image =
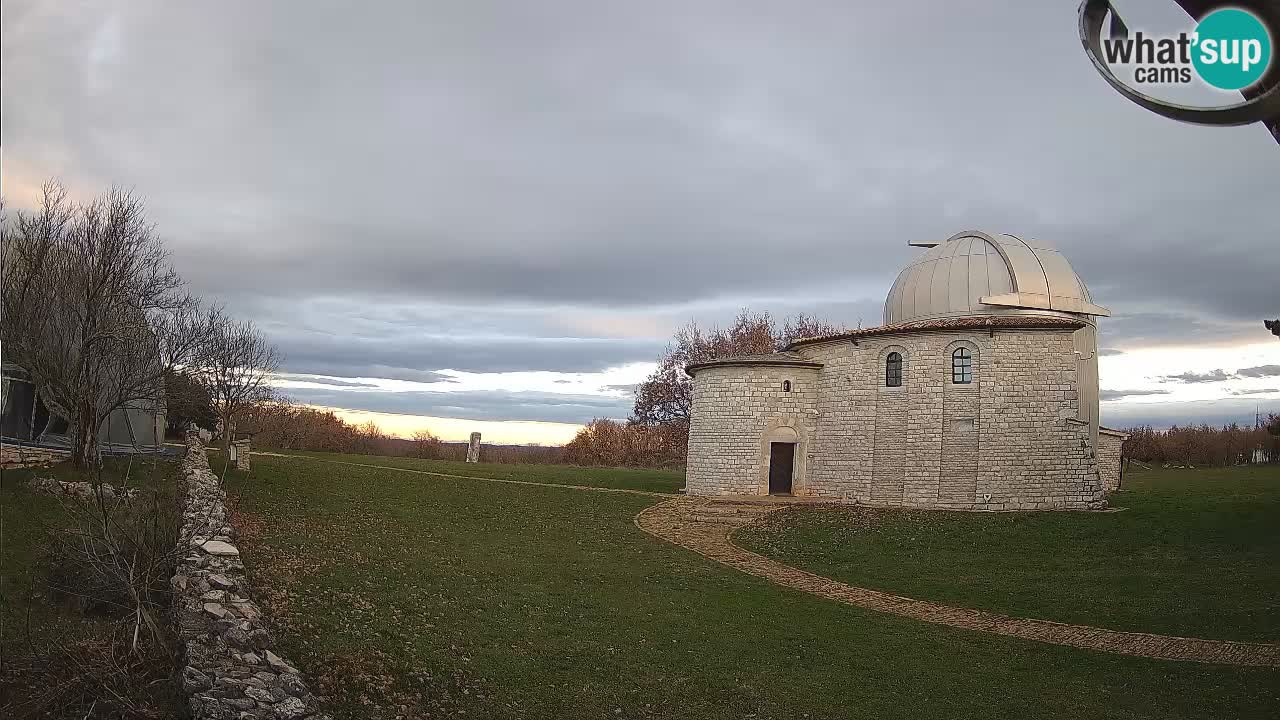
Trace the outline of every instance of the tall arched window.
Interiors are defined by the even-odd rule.
[[[896,352],[892,352],[887,355],[885,373],[885,383],[887,387],[900,387],[902,384],[902,357],[900,353]]]
[[[968,384],[972,382],[972,357],[971,352],[966,348],[962,347],[956,349],[953,353],[952,358],[953,380],[953,384]]]

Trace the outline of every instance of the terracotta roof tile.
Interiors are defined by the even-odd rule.
[[[843,333],[795,340],[788,346],[787,350],[808,344],[866,337],[935,330],[976,329],[1041,329],[1080,329],[1086,324],[1074,319],[1036,315],[989,315],[985,316],[970,316],[912,321],[855,330]]]
[[[768,366],[803,367],[820,368],[822,364],[806,358],[798,354],[789,352],[735,356],[688,364],[685,369],[686,374],[692,376],[696,371],[707,367],[726,366],[761,365]]]

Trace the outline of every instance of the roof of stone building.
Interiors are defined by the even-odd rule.
[[[1026,240],[1007,234],[963,231],[942,242],[926,241],[911,242],[913,246],[931,248],[902,270],[889,293],[884,306],[884,324],[891,325],[910,321],[969,315],[1014,314],[1031,311],[1065,313],[1087,316],[1110,315],[1107,309],[1093,303],[1089,291],[1064,256],[1050,244],[1039,240]]]
[[[685,369],[686,374],[693,376],[695,372],[708,367],[741,366],[748,366],[752,365],[812,368],[821,368],[822,364],[803,357],[799,354],[788,352],[759,354],[735,356],[689,364]]]
[[[952,330],[1019,329],[1054,329],[1075,330],[1084,327],[1086,323],[1081,320],[1065,317],[1020,314],[1016,315],[993,315],[958,317],[917,320],[861,329],[830,335],[799,339],[788,345],[787,350],[806,345],[867,337],[927,331]]]

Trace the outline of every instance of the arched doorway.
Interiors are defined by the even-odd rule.
[[[779,427],[769,433],[769,458],[768,491],[769,495],[789,495],[793,493],[795,463],[795,453],[799,438],[795,430],[789,427]]]

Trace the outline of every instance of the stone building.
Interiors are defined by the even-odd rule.
[[[939,243],[911,243],[929,249],[901,272],[885,301],[884,325],[794,342],[782,352],[692,364],[686,369],[694,384],[685,491],[695,495],[789,494],[873,505],[992,510],[1102,507],[1118,481],[1121,434],[1099,427],[1096,318],[1110,313],[1092,302],[1087,288],[1062,255],[1046,243],[968,230]]]

